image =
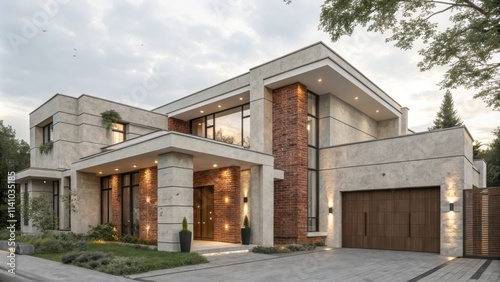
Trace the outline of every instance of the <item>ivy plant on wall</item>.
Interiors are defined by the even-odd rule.
[[[117,122],[121,120],[121,117],[119,113],[114,110],[108,110],[101,113],[102,120],[102,124],[108,131],[112,128],[112,124]]]
[[[40,151],[40,153],[44,154],[48,154],[48,152],[52,150],[53,146],[53,141],[49,141],[45,143],[40,145],[39,149]]]

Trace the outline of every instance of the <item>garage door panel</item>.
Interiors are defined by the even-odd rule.
[[[369,248],[395,250],[403,250],[433,252],[439,252],[440,246],[440,197],[439,188],[417,188],[413,189],[399,189],[372,191],[346,192],[342,193],[343,232],[342,237],[344,247]]]

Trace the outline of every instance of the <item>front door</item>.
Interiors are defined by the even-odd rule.
[[[214,219],[213,221],[214,211],[213,209],[214,205],[214,186],[206,186],[204,187],[198,187],[194,188],[193,192],[194,214],[194,239],[203,240],[213,240],[214,234]]]

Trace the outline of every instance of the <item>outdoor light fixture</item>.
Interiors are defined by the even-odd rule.
[[[138,166],[135,164],[132,166],[135,168]]]
[[[329,213],[332,214],[333,214],[333,207],[329,207]]]
[[[451,202],[449,204],[449,210],[450,212],[454,211],[454,204],[455,203]]]
[[[243,202],[246,203],[248,202],[248,197],[243,197]]]
[[[156,164],[159,162],[156,160],[153,162]]]
[[[217,164],[213,164],[213,166],[215,169],[218,165]]]

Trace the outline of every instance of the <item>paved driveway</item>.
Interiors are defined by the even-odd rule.
[[[156,271],[129,277],[139,281],[467,281],[471,280],[476,281],[500,281],[500,260],[452,258],[440,256],[436,254],[375,250],[349,249],[333,249],[325,248],[324,250],[304,253],[305,252],[282,255],[265,255],[249,253],[228,254],[208,257],[210,263],[201,265],[183,267],[175,269]]]

